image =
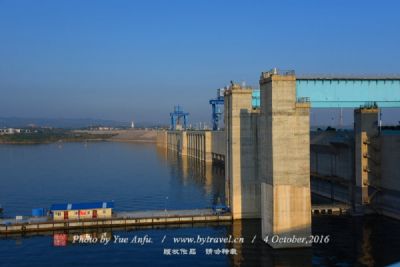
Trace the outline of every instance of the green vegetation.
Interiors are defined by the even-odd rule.
[[[76,132],[68,130],[63,129],[43,128],[39,128],[37,129],[29,129],[27,132],[11,134],[6,134],[0,135],[0,144],[39,144],[43,143],[64,142],[77,142],[99,140],[105,140],[111,138],[114,134],[94,134],[83,132]]]

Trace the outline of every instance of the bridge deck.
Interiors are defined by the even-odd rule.
[[[296,93],[298,98],[308,98],[311,103],[311,107],[318,108],[359,108],[360,106],[370,102],[376,102],[379,107],[391,107],[393,108],[400,107],[400,77],[346,77],[312,77],[308,78],[296,78]]]

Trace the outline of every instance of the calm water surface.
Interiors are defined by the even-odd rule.
[[[117,235],[130,238],[148,236],[152,238],[154,244],[124,244],[111,242],[107,245],[97,244],[69,244],[65,247],[53,247],[53,235],[47,234],[27,237],[15,236],[0,239],[0,266],[188,266],[309,266],[313,265],[334,266],[383,266],[400,261],[400,222],[378,216],[360,218],[342,217],[313,217],[313,234],[330,235],[331,241],[327,244],[314,245],[312,249],[281,250],[275,251],[266,246],[260,238],[260,220],[249,220],[225,225],[213,224],[179,227],[140,229],[105,229],[97,231],[84,231],[79,233],[89,233],[93,236],[104,234],[108,236]],[[39,145],[0,145],[0,202],[5,210],[3,216],[29,215],[32,208],[43,207],[47,208],[53,203],[115,200],[116,210],[139,210],[190,209],[210,207],[213,203],[224,202],[224,172],[220,167],[206,165],[184,158],[179,158],[153,145],[101,142],[103,143],[78,143]],[[175,244],[172,237],[198,237],[204,237],[244,237],[244,244]],[[196,255],[163,255],[165,249],[196,250]],[[236,249],[238,255],[206,255],[206,250],[227,249]],[[69,239],[77,234],[70,232]]]

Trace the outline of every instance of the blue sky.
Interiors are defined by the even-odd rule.
[[[210,121],[210,109],[207,100],[216,94],[216,89],[225,85],[231,80],[257,85],[260,73],[273,67],[296,70],[296,74],[332,74],[336,73],[361,74],[400,73],[400,31],[400,1],[260,1],[184,0],[137,1],[27,0],[0,0],[0,116],[35,117],[93,118],[129,121],[133,118],[137,121],[168,122],[168,115],[174,104],[181,104],[191,115],[191,121]]]

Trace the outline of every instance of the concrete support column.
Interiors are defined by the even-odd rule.
[[[187,156],[187,133],[186,131],[182,131],[180,134],[180,137],[181,141],[180,139],[181,144],[180,151],[180,155],[185,156]]]
[[[212,150],[212,132],[207,131],[206,133],[205,131],[205,161],[207,162],[211,162],[213,161]]]
[[[172,133],[169,134],[170,142],[170,149],[173,150],[174,150],[174,145],[173,138],[174,134]]]
[[[173,150],[174,152],[175,148],[174,137],[174,133],[172,133],[174,132],[170,133],[170,139],[171,145],[170,146],[171,150]]]
[[[175,145],[175,133],[171,133],[171,150],[174,151],[176,150]]]
[[[204,160],[205,160],[204,153],[205,155],[204,151],[205,153],[205,145],[204,138],[205,140],[204,135],[203,133],[201,136],[201,153],[202,151],[201,159]]]
[[[205,135],[206,134],[202,133],[201,138],[201,142],[202,146],[201,147],[202,155],[201,159],[204,160],[205,160]]]
[[[193,139],[194,137],[194,158],[197,158],[197,152],[198,154],[197,145],[197,134],[194,134]]]
[[[173,150],[176,151],[177,151],[177,141],[176,143],[177,139],[177,136],[175,131],[172,136],[173,140]]]
[[[193,152],[192,145],[192,135],[191,132],[188,136],[189,140],[189,144],[188,145],[189,149],[188,154],[190,156],[192,156],[192,150]]]
[[[294,74],[279,75],[275,72],[262,73],[260,81],[261,97],[261,112],[259,138],[260,143],[259,162],[259,174],[262,181],[261,190],[261,202],[262,234],[269,245],[275,248],[310,247],[311,245],[304,242],[273,242],[271,238],[275,235],[282,237],[303,237],[308,238],[311,233],[311,207],[310,184],[310,162],[309,103],[297,103],[296,98],[296,78]]]
[[[197,158],[198,149],[197,146],[197,134],[195,134],[194,137],[194,151],[195,149],[194,154],[194,158]]]
[[[380,143],[378,140],[379,135],[378,126],[378,115],[379,111],[378,108],[362,108],[354,110],[354,122],[355,144],[355,177],[354,208],[357,213],[365,213],[365,205],[370,204],[371,201],[369,191],[369,187],[372,186],[377,189],[380,175],[380,167],[379,165],[380,159],[379,150]]]
[[[171,134],[169,131],[167,134],[167,147],[170,151],[171,147]]]
[[[202,160],[203,160],[203,152],[202,154],[203,150],[202,152],[203,148],[203,144],[202,140],[203,142],[202,134],[199,134],[199,159]]]
[[[260,218],[260,213],[259,209],[260,205],[259,196],[260,198],[260,184],[255,175],[255,162],[253,157],[254,153],[254,142],[252,142],[252,128],[250,124],[250,114],[252,111],[252,90],[248,87],[245,88],[235,84],[233,84],[229,89],[225,91],[225,98],[224,102],[225,110],[225,128],[227,145],[225,165],[225,170],[226,180],[229,184],[229,202],[233,218],[235,219],[250,218]]]
[[[193,157],[193,134],[190,134],[190,156]]]
[[[189,156],[192,156],[192,150],[193,152],[192,143],[192,134],[189,134]]]
[[[200,148],[201,154],[201,160],[204,160],[204,136],[202,133],[200,136],[201,140],[200,138],[201,142],[201,150]]]

